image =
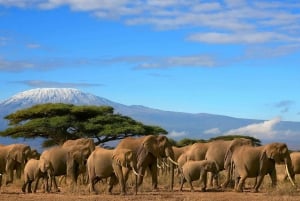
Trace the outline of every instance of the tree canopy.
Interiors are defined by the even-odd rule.
[[[167,131],[160,127],[156,126],[145,125],[129,117],[114,113],[114,108],[107,106],[76,106],[71,104],[55,103],[47,103],[33,106],[29,108],[20,110],[6,116],[5,119],[9,120],[9,127],[4,131],[0,132],[0,136],[10,136],[14,138],[22,137],[25,138],[30,138],[41,137],[45,138],[43,145],[45,147],[51,146],[57,144],[61,144],[65,141],[71,139],[75,139],[83,137],[87,137],[96,139],[96,145],[110,141],[124,138],[128,136],[139,136],[151,134],[167,134]]]

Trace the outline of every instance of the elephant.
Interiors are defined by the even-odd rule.
[[[275,185],[277,180],[276,176],[276,172],[275,163],[279,163],[284,162],[286,167],[286,171],[293,186],[296,186],[290,175],[294,175],[294,172],[292,168],[292,164],[291,159],[287,145],[284,143],[278,143],[276,142],[257,147],[247,146],[238,147],[231,151],[230,149],[231,162],[234,166],[235,180],[235,191],[239,192],[243,192],[244,183],[247,178],[257,178],[257,181],[254,187],[254,192],[258,192],[258,190],[266,174],[270,174],[271,176],[272,184]]]
[[[93,139],[89,138],[81,138],[73,140],[68,140],[63,143],[62,146],[62,147],[69,148],[74,148],[79,146],[82,149],[88,150],[85,154],[85,158],[87,161],[87,159],[91,153],[95,150],[95,144]],[[87,173],[86,166],[84,166],[79,173],[80,174],[82,175],[83,181],[84,182],[86,182],[88,180],[87,177]],[[61,179],[66,177],[62,176]],[[84,162],[86,163],[86,161]]]
[[[26,193],[26,188],[27,186],[27,191],[28,193],[32,193],[31,185],[33,181],[36,181],[35,187],[33,192],[35,193],[37,189],[39,179],[42,177],[44,180],[44,192],[48,192],[49,191],[48,182],[48,175],[50,178],[53,173],[53,169],[52,165],[49,161],[43,160],[42,161],[35,159],[30,159],[26,164],[24,170],[24,182],[22,188],[22,192]]]
[[[80,138],[78,139],[72,140],[68,140],[63,143],[62,147],[68,147],[81,146],[89,148],[91,154],[95,149],[95,147],[94,140],[90,138]]]
[[[219,168],[216,162],[211,160],[203,160],[199,161],[188,161],[183,165],[182,169],[182,173],[180,191],[182,191],[183,186],[186,180],[190,185],[190,189],[193,193],[194,189],[192,185],[192,181],[198,180],[200,177],[200,181],[203,185],[201,189],[201,191],[205,192],[206,191],[207,177],[207,172],[211,172],[216,177],[219,171]]]
[[[9,145],[0,145],[0,175],[1,173],[0,182],[0,186],[1,188],[2,180],[2,176],[5,172],[6,174],[6,184],[14,182],[13,181],[14,170],[16,170],[16,175],[19,180],[21,177],[21,173],[23,170],[26,162],[31,158],[31,154],[32,154],[30,146],[25,144],[11,144]]]
[[[51,184],[53,181],[54,185],[54,190],[58,192],[59,191],[55,177],[56,176],[66,175],[71,178],[71,185],[75,184],[77,183],[77,179],[79,174],[85,166],[85,162],[89,154],[89,149],[86,147],[77,146],[75,147],[68,147],[56,146],[58,147],[53,147],[47,150],[43,151],[40,157],[40,161],[49,161],[51,164],[53,168],[53,173],[50,179],[51,179]]]
[[[135,174],[137,174],[136,169],[137,165],[136,158],[132,150],[126,149],[111,150],[102,148],[98,146],[92,153],[89,157],[87,161],[87,166],[89,181],[89,192],[96,193],[94,186],[96,183],[102,179],[109,178],[109,187],[108,191],[111,195],[114,183],[115,185],[118,181],[116,174],[123,177],[122,172],[122,167],[127,167],[132,169]]]
[[[170,189],[173,190],[174,178],[174,170],[173,163],[177,164],[174,160],[174,155],[171,144],[166,136],[158,135],[159,136],[153,135],[148,135],[141,137],[137,138],[129,137],[122,139],[116,147],[115,150],[118,151],[118,149],[127,149],[132,150],[135,155],[136,155],[137,161],[138,180],[137,182],[139,187],[142,184],[146,169],[149,168],[152,179],[152,187],[155,191],[157,188],[158,181],[157,168],[157,159],[164,158],[168,158],[172,162],[170,170]],[[123,176],[117,174],[117,176],[121,186],[121,193],[126,194],[125,188],[125,184],[128,178],[129,169],[122,167],[123,171]]]
[[[300,152],[293,152],[291,153],[290,154],[292,165],[292,169],[293,167],[294,174],[291,174],[291,177],[294,181],[295,179],[296,174],[300,174]],[[288,175],[289,174],[285,173],[284,178],[284,180],[287,179]]]
[[[247,145],[253,146],[253,142],[249,139],[243,138],[236,138],[232,140],[217,140],[205,143],[206,142],[201,142],[195,143],[187,149],[187,151],[182,154],[177,160],[178,164],[180,170],[184,164],[184,163],[190,160],[198,161],[199,160],[211,160],[216,162],[219,168],[219,171],[226,170],[226,175],[225,182],[220,186],[225,187],[229,184],[230,178],[231,167],[229,163],[229,165],[224,163],[226,155],[227,152],[230,147],[232,148]],[[210,184],[210,186],[216,186],[219,187],[218,180],[218,176],[214,177],[211,177]],[[212,179],[214,179],[215,183],[214,185]]]

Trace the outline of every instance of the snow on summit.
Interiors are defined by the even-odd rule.
[[[16,111],[16,110],[25,108],[30,107],[36,104],[51,103],[63,103],[79,105],[107,105],[111,106],[115,108],[118,108],[122,105],[103,98],[87,93],[85,93],[77,89],[71,88],[36,88],[38,89],[33,89],[21,92],[4,101],[0,102],[0,109],[4,114],[8,114],[8,112]]]
[[[39,88],[35,89],[29,90],[22,92],[21,92],[13,96],[9,99],[3,102],[3,104],[11,104],[18,103],[18,102],[23,105],[31,104],[48,103],[60,103],[85,104],[94,104],[99,103],[100,98],[91,94],[81,92],[81,91],[76,89],[70,88]]]

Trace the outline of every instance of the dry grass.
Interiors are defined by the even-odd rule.
[[[159,177],[159,191],[152,192],[151,177],[146,177],[137,195],[134,195],[134,187],[135,181],[134,177],[130,177],[128,181],[128,195],[124,196],[119,196],[120,189],[118,185],[115,186],[113,190],[113,195],[109,195],[107,192],[107,184],[99,182],[96,187],[99,193],[98,195],[92,195],[89,193],[87,185],[80,184],[72,189],[63,183],[60,185],[61,192],[57,193],[46,193],[46,194],[39,192],[35,194],[25,194],[21,192],[21,187],[23,183],[21,180],[16,180],[12,185],[2,187],[0,196],[1,200],[14,201],[18,200],[27,201],[41,200],[46,201],[70,201],[79,200],[92,201],[101,200],[134,201],[138,200],[149,201],[157,201],[161,200],[176,201],[207,201],[211,200],[218,201],[255,200],[253,201],[293,201],[300,200],[300,190],[293,188],[289,181],[281,181],[284,175],[284,166],[277,166],[278,180],[278,184],[276,188],[270,187],[271,180],[270,180],[269,176],[266,176],[262,185],[259,193],[252,193],[249,187],[253,186],[254,182],[254,179],[247,179],[245,192],[241,193],[234,192],[230,189],[221,190],[211,189],[204,193],[200,191],[199,182],[193,182],[196,192],[189,192],[189,187],[186,183],[183,193],[179,191],[179,179],[175,177],[175,186],[173,192],[169,191],[169,176],[165,175]],[[224,175],[222,173],[220,177],[221,183],[224,178]],[[296,182],[300,184],[300,178],[296,178]]]

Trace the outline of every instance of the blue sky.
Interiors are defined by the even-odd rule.
[[[129,105],[142,105],[164,110],[197,113],[208,113],[255,119],[300,121],[300,68],[300,3],[296,1],[260,1],[226,0],[222,1],[168,0],[40,0],[0,0],[0,100],[4,100],[21,91],[43,87],[72,87],[118,102]]]

